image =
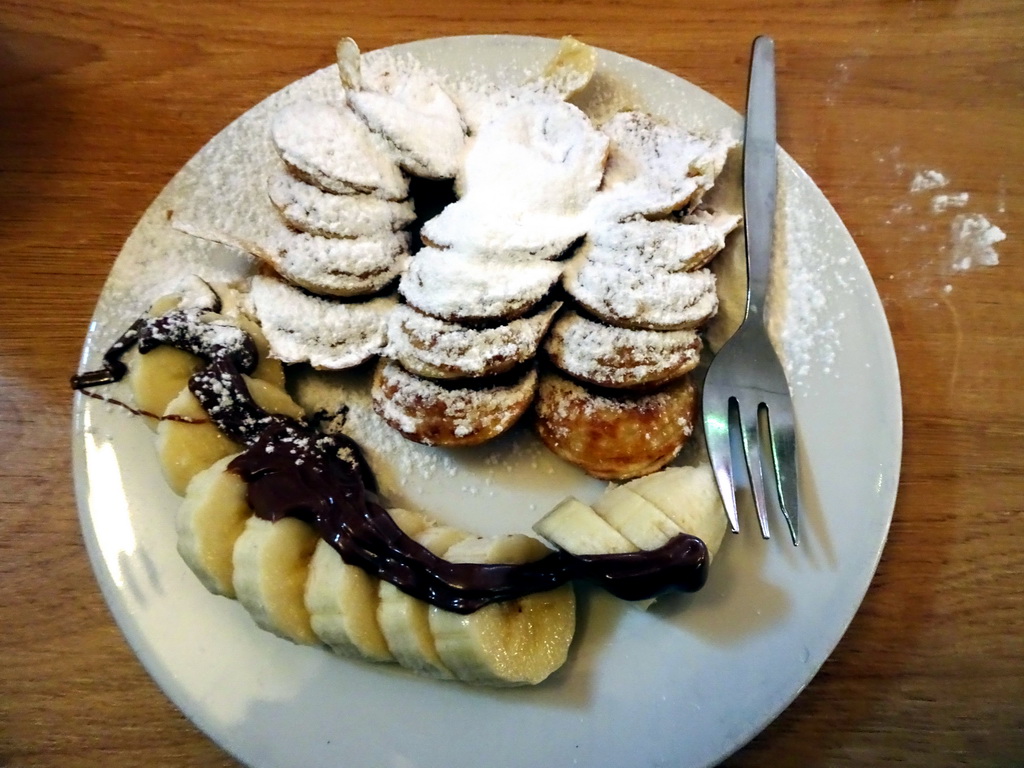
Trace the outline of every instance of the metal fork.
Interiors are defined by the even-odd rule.
[[[777,184],[774,43],[772,38],[760,36],[753,43],[743,153],[743,186],[748,290],[745,319],[740,327],[715,356],[707,372],[703,392],[703,414],[708,451],[732,531],[739,532],[731,436],[737,423],[761,533],[766,540],[770,537],[768,521],[768,487],[772,485],[795,546],[799,542],[797,472],[793,406],[785,373],[766,331],[765,301],[773,243]],[[772,478],[766,477],[765,464],[771,464]]]

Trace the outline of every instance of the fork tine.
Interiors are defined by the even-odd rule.
[[[759,405],[751,409],[748,403],[746,408],[740,407],[739,418],[746,462],[760,528],[764,539],[770,539],[764,477],[762,459],[762,450],[760,436]]]
[[[719,491],[730,527],[733,533],[739,533],[739,523],[735,491],[730,434],[729,407],[729,398],[718,400],[710,396],[710,389],[705,388],[703,403],[705,434],[705,441]]]
[[[768,421],[773,463],[781,509],[788,526],[794,546],[799,544],[798,483],[796,456],[795,430],[791,403],[775,404],[768,409]]]

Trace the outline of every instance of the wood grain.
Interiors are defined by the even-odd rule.
[[[0,379],[0,760],[5,768],[108,765],[228,766],[236,764],[185,719],[150,680],[116,629],[91,574],[78,526],[69,465],[69,375],[74,369],[93,306],[114,257],[139,216],[177,169],[216,132],[264,96],[330,61],[335,39],[349,33],[368,49],[424,37],[473,33],[570,34],[678,73],[738,108],[742,105],[750,40],[759,32],[775,35],[779,51],[780,141],[821,187],[853,233],[883,299],[900,360],[905,416],[903,475],[890,540],[862,609],[820,674],[777,721],[726,763],[730,766],[1024,765],[1024,518],[1024,399],[1021,384],[1024,367],[1024,176],[1024,8],[1018,0],[930,0],[647,2],[412,2],[288,3],[8,0],[0,14]],[[908,192],[913,174],[931,168],[948,176],[951,190],[970,193],[966,212],[983,214],[1006,232],[997,267],[956,273],[950,267],[950,215],[931,214],[928,196]]]

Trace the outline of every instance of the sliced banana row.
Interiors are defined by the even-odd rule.
[[[469,615],[454,614],[423,602],[349,564],[306,523],[288,517],[274,523],[255,517],[245,501],[245,483],[226,468],[234,456],[227,456],[196,475],[189,485],[177,519],[179,552],[209,591],[238,599],[261,628],[299,644],[324,645],[342,655],[381,662],[392,661],[427,676],[493,685],[537,684],[564,664],[575,629],[575,597],[571,585],[481,609]],[[551,551],[539,540],[522,534],[480,538],[407,510],[395,509],[390,511],[399,527],[432,552],[455,562],[520,563],[541,558]]]
[[[570,497],[556,507],[534,525],[534,530],[551,543],[573,554],[614,554],[659,548],[680,533],[687,533],[702,539],[712,560],[720,547],[726,528],[726,518],[711,468],[703,465],[696,467],[670,467],[624,484],[611,486],[591,507]]]
[[[238,599],[260,627],[299,644],[322,644],[341,655],[379,662],[394,662],[423,675],[489,685],[538,684],[564,664],[575,630],[575,599],[572,585],[485,607],[467,616],[450,612],[417,599],[347,563],[309,525],[291,518],[272,523],[255,517],[245,502],[245,484],[226,468],[233,457],[226,457],[196,475],[189,486],[178,516],[179,551],[209,591]],[[690,533],[704,540],[713,558],[725,533],[724,515],[707,468],[675,467],[609,490],[591,507],[570,497],[535,525],[538,534],[574,554],[634,552],[661,546],[680,533]],[[453,562],[492,563],[527,563],[544,557],[550,551],[540,540],[519,534],[478,537],[404,509],[390,512],[404,532],[435,554]]]

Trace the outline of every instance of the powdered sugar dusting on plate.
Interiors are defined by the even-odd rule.
[[[811,375],[816,372],[832,375],[837,356],[842,353],[839,326],[845,318],[844,312],[836,309],[839,297],[854,289],[854,283],[848,275],[849,251],[836,247],[837,240],[846,234],[838,220],[828,216],[808,198],[812,187],[799,183],[802,172],[791,162],[779,164],[779,210],[775,262],[769,290],[768,328],[778,343],[791,388],[797,391],[806,386]]]
[[[841,327],[846,323],[845,313],[838,307],[847,303],[843,299],[858,285],[857,274],[850,255],[857,252],[847,231],[807,176],[787,154],[779,154],[775,250],[772,259],[766,310],[766,321],[770,335],[785,369],[791,389],[795,395],[808,390],[817,376],[836,377],[836,361],[842,353]],[[717,277],[720,302],[718,315],[708,329],[707,338],[711,349],[718,349],[738,327],[743,317],[746,291],[745,242],[741,232],[737,232],[712,264]],[[735,152],[730,157],[714,191],[713,202],[734,210],[741,199],[741,152]]]

